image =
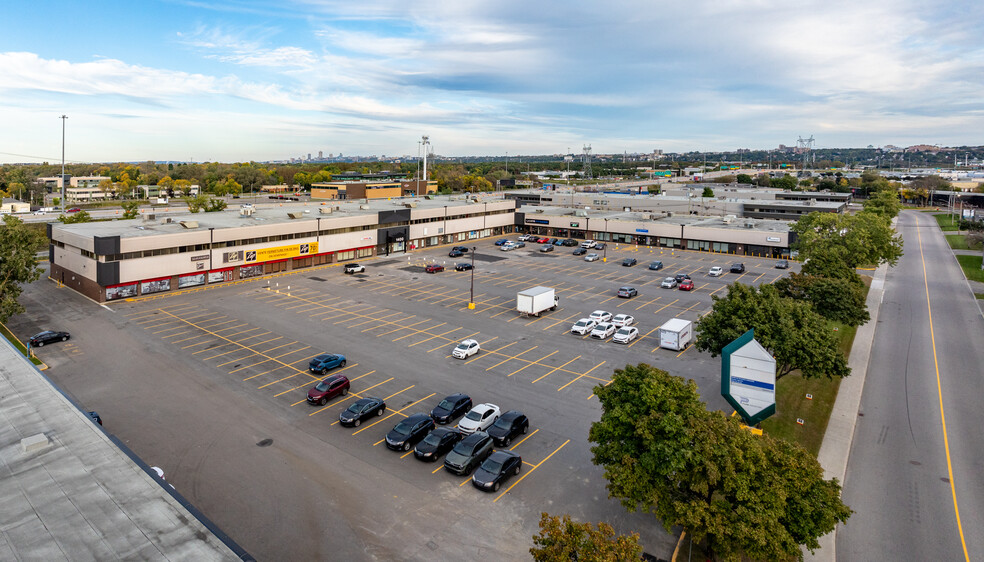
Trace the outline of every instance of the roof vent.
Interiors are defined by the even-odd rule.
[[[303,213],[301,212],[288,212],[287,214],[289,218],[294,219],[303,218]]]
[[[189,220],[185,221],[179,221],[182,227],[186,228],[187,229],[191,229],[198,228],[199,224],[197,221]]]
[[[319,209],[319,213],[322,214],[331,214],[335,208],[331,207],[320,207]]]
[[[367,204],[360,204],[359,207],[360,210],[369,210],[370,208],[371,207]]]

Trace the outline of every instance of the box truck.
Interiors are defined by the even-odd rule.
[[[540,313],[546,310],[556,310],[557,306],[559,300],[553,288],[541,286],[518,292],[517,297],[517,310],[523,315],[539,316]]]
[[[660,347],[678,351],[685,349],[691,343],[693,336],[693,322],[688,320],[675,318],[668,321],[659,328]]]

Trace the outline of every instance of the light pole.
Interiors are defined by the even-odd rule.
[[[605,218],[605,238],[603,250],[603,263],[607,263],[607,244],[608,246],[607,228],[608,218]]]
[[[468,307],[471,311],[475,308],[474,297],[474,274],[475,270],[474,268],[475,254],[478,248],[473,246],[471,256],[471,277],[470,298]]]
[[[61,177],[61,196],[62,204],[65,204],[66,191],[65,178],[65,122],[68,118],[66,114],[59,117],[63,120],[62,141],[62,154]]]

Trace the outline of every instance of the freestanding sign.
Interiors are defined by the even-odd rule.
[[[722,356],[721,394],[743,419],[747,425],[752,426],[767,418],[775,413],[775,402],[776,362],[773,356],[754,339],[754,330],[750,330],[723,348]]]

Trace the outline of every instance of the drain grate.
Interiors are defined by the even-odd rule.
[[[266,447],[272,445],[274,439],[266,438],[256,443],[257,446],[262,447]]]

